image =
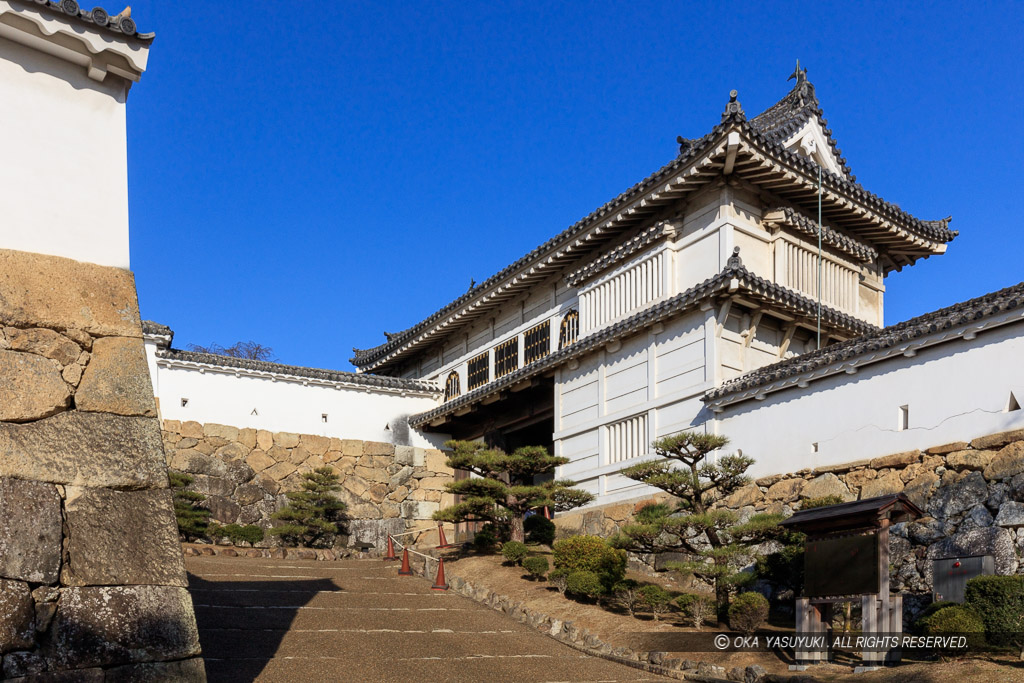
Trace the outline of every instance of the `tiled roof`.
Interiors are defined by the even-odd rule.
[[[577,286],[589,280],[601,272],[646,247],[673,233],[673,228],[664,221],[660,221],[641,232],[632,238],[603,254],[601,256],[568,275],[565,279],[570,286]]]
[[[822,229],[822,242],[864,263],[871,263],[878,255],[877,250],[823,224]],[[781,221],[802,234],[817,238],[819,224],[788,206],[780,209],[782,216]]]
[[[400,378],[362,373],[355,373],[305,367],[195,351],[189,351],[169,348],[175,332],[169,327],[150,320],[142,320],[143,335],[157,341],[158,349],[156,353],[157,358],[210,365],[259,372],[282,374],[325,381],[346,383],[369,387],[440,394],[441,390],[435,381]]]
[[[160,324],[150,320],[142,320],[142,329],[144,334],[148,335],[169,336],[173,336],[173,330],[168,326]]]
[[[886,217],[908,228],[910,233],[935,242],[944,243],[952,241],[959,233],[948,228],[951,217],[939,220],[926,220],[920,219],[906,212],[899,207],[885,200],[853,181],[853,175],[848,178],[837,175],[826,169],[821,169],[823,183],[829,184]],[[747,122],[746,129],[751,136],[771,151],[773,155],[795,166],[812,178],[816,176],[820,167],[813,161],[784,147],[759,131]]]
[[[812,85],[804,79],[789,94],[752,121],[748,121],[738,101],[733,96],[720,122],[704,137],[697,139],[679,139],[680,151],[677,157],[657,171],[479,285],[425,319],[401,332],[389,335],[386,343],[367,349],[353,348],[352,363],[358,367],[369,366],[398,351],[421,335],[428,333],[432,326],[535,262],[543,255],[568,242],[599,221],[605,218],[688,164],[711,148],[728,126],[736,124],[754,141],[760,144],[775,157],[797,168],[808,177],[817,177],[819,168],[816,163],[783,147],[781,137],[812,109],[820,113]],[[941,243],[950,242],[958,233],[948,229],[949,218],[939,221],[921,220],[854,183],[854,176],[841,176],[823,169],[823,182],[878,212],[912,235]]]
[[[703,399],[706,403],[719,400],[725,397],[836,364],[845,363],[873,353],[904,345],[924,336],[987,319],[996,315],[1024,307],[1024,282],[1013,286],[913,318],[866,335],[838,343],[755,370],[707,392]]]
[[[197,363],[257,372],[262,372],[289,375],[306,378],[394,390],[402,390],[435,394],[441,393],[437,383],[428,381],[320,369],[239,358],[229,356],[173,349],[164,349],[156,351],[156,357],[160,359]]]
[[[832,136],[815,93],[814,87],[806,78],[806,69],[802,70],[798,66],[794,75],[797,81],[795,87],[777,103],[751,120],[750,124],[772,142],[781,145],[804,126],[812,118],[817,118],[820,126],[844,175],[852,181],[856,179],[851,173],[846,161]]]
[[[651,187],[685,166],[688,162],[702,153],[725,128],[720,124],[704,137],[696,141],[681,154],[654,173],[603,205],[559,234],[547,241],[485,281],[415,325],[401,332],[390,335],[386,343],[367,349],[353,348],[354,357],[349,360],[356,366],[367,365],[400,348],[432,325],[463,306],[553,249],[575,237],[598,221],[605,218]]]
[[[595,350],[608,342],[628,336],[689,309],[708,298],[725,293],[732,294],[742,292],[748,297],[808,316],[815,315],[817,303],[807,297],[753,274],[744,267],[738,257],[734,256],[722,272],[685,291],[582,338],[569,346],[431,410],[410,417],[410,425],[418,427],[565,362]],[[876,328],[862,321],[828,307],[822,307],[822,320],[824,326],[857,334]]]
[[[152,41],[155,33],[139,33],[135,22],[130,15],[130,7],[120,14],[112,15],[101,7],[95,7],[90,10],[83,9],[76,0],[24,0],[25,4],[33,4],[43,9],[69,17],[77,21],[88,24],[110,33],[147,42]]]

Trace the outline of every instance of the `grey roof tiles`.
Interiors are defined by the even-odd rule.
[[[91,25],[102,31],[145,42],[153,41],[155,33],[138,33],[136,22],[130,17],[130,8],[125,12],[112,15],[103,8],[98,6],[88,10],[80,6],[77,0],[23,0],[24,4],[37,6],[38,8],[68,17],[75,21]]]
[[[595,350],[608,342],[628,336],[657,323],[668,319],[708,298],[721,294],[733,295],[741,292],[747,296],[811,317],[816,310],[816,302],[805,296],[755,275],[745,268],[736,256],[722,272],[676,295],[584,337],[571,345],[429,411],[410,417],[410,426],[419,427],[485,397],[574,358]],[[822,308],[823,324],[833,329],[840,329],[857,334],[876,329],[865,322],[826,306]],[[734,283],[737,290],[730,289]]]
[[[852,361],[864,356],[902,345],[927,335],[986,319],[1024,306],[1024,282],[1016,285],[916,317],[892,326],[767,366],[741,376],[707,392],[704,397],[705,402],[718,401],[733,394],[744,392],[835,364]]]
[[[439,394],[440,390],[435,382],[361,373],[355,373],[298,366],[205,353],[173,349],[158,350],[156,356],[160,359],[215,365],[224,368],[233,368],[257,372],[276,373],[331,382],[339,382],[386,389],[401,390]]]
[[[741,130],[771,153],[773,157],[799,169],[808,177],[817,177],[819,167],[814,162],[783,147],[782,143],[812,115],[821,116],[812,85],[803,78],[784,98],[757,117],[748,121],[738,101],[731,99],[720,122],[706,135],[698,139],[680,139],[680,154],[663,167],[479,285],[418,323],[401,332],[388,336],[386,343],[367,349],[353,348],[352,363],[360,367],[370,366],[383,361],[430,331],[432,327],[516,273],[526,268],[545,254],[574,238],[594,224],[612,214],[707,151],[728,126],[739,124]],[[930,221],[918,219],[856,184],[852,175],[837,175],[825,170],[822,182],[878,212],[912,235],[941,243],[950,242],[958,233],[948,229],[949,219]]]

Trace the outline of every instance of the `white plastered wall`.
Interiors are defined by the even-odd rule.
[[[439,446],[445,439],[442,435],[424,434],[403,425],[405,417],[437,407],[438,398],[363,387],[338,387],[338,383],[319,383],[314,379],[280,376],[273,378],[227,368],[186,366],[155,357],[156,345],[147,339],[146,350],[155,393],[159,400],[161,419],[222,424],[242,428],[253,428],[339,438],[384,442],[430,448]]]
[[[14,162],[0,165],[0,247],[61,256],[108,266],[129,268],[127,165],[125,107],[127,81],[109,74],[102,83],[88,78],[85,68],[0,37],[0,122],[4,123],[4,157]]]
[[[708,417],[700,398],[712,384],[714,325],[713,312],[695,310],[581,359],[575,368],[561,368],[556,379],[555,397],[556,417],[554,440],[556,454],[571,460],[556,470],[556,479],[568,478],[597,497],[592,507],[648,495],[657,491],[616,474],[621,469],[650,457],[650,441],[689,428],[700,428]],[[638,416],[645,429],[640,441],[646,446],[637,457],[611,462],[610,425],[624,423]]]
[[[901,355],[860,368],[855,374],[842,373],[811,382],[806,388],[794,387],[768,394],[762,401],[750,400],[725,407],[712,424],[717,433],[730,437],[730,450],[740,449],[756,461],[749,473],[760,476],[844,463],[969,439],[1024,426],[1024,411],[1006,412],[1011,391],[1020,402],[1024,390],[1024,321],[982,332],[972,341],[960,339],[925,348],[912,357]],[[908,429],[901,429],[900,407],[908,406]]]

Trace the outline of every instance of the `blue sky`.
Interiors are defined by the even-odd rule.
[[[887,324],[1022,281],[1019,210],[1024,6],[1020,3],[540,3],[173,3],[137,0],[132,14],[142,30],[156,32],[148,71],[130,93],[128,111],[132,259],[143,316],[173,327],[176,346],[252,339],[272,347],[281,362],[348,370],[351,346],[370,347],[426,316],[615,196],[671,159],[677,153],[676,136],[699,137],[717,123],[732,88],[751,117],[786,94],[796,58],[807,68],[838,144],[861,185],[923,219],[951,215],[960,234],[944,254],[887,278]]]

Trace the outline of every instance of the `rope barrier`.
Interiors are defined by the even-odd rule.
[[[400,536],[422,533],[428,531],[432,531],[433,527],[429,528],[415,529],[395,534],[390,534],[391,538],[396,538]],[[443,523],[438,523],[437,526],[439,527],[443,527]],[[453,528],[456,525],[452,524]]]
[[[424,558],[424,573],[428,573],[430,561],[437,562],[437,575],[434,584],[430,587],[434,590],[447,590],[449,586],[445,579],[443,558],[434,557],[412,549],[411,545],[418,541],[419,535],[433,529],[416,529],[405,532],[388,535],[389,556],[384,559],[394,560],[392,545],[397,544],[403,554],[402,568],[398,571],[400,575],[412,574],[407,557],[410,553]],[[440,548],[452,547],[443,538],[443,525],[439,522],[438,529]],[[417,534],[410,544],[400,542],[397,537],[413,535]]]

